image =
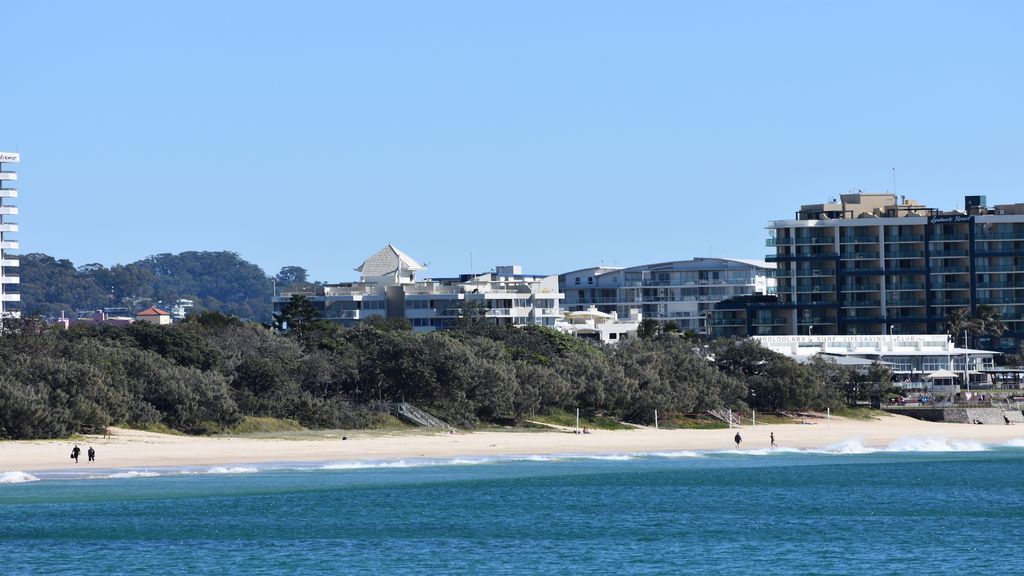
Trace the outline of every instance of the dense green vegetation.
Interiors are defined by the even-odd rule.
[[[117,265],[107,268],[100,264],[87,264],[76,268],[72,262],[37,253],[21,256],[21,291],[24,314],[57,317],[62,312],[72,318],[77,310],[95,310],[110,307],[127,307],[132,313],[161,302],[168,306],[180,297],[194,300],[196,311],[215,311],[261,322],[270,322],[273,281],[277,282],[278,288],[307,283],[306,272],[302,267],[286,266],[273,279],[257,266],[242,259],[235,252],[184,252],[180,254],[160,254],[126,265]]]
[[[309,428],[358,428],[374,426],[389,418],[372,409],[377,402],[408,401],[459,427],[518,423],[538,415],[581,412],[590,423],[610,419],[650,425],[655,408],[663,419],[720,408],[772,410],[838,407],[883,391],[889,375],[880,369],[864,376],[826,362],[802,366],[747,341],[722,341],[707,345],[669,333],[604,349],[542,327],[499,328],[476,321],[465,321],[455,330],[425,334],[411,333],[407,322],[378,321],[347,330],[311,317],[293,316],[288,336],[217,313],[202,313],[173,326],[81,326],[65,331],[31,320],[6,323],[0,341],[0,438],[60,437],[113,424],[204,433],[246,429],[246,417],[291,420]]]

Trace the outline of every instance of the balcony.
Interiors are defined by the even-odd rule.
[[[845,244],[868,243],[877,243],[880,237],[876,236],[864,235],[862,236],[842,236],[840,239],[840,243]]]
[[[922,266],[901,266],[897,267],[887,267],[885,271],[885,275],[923,275],[928,273],[927,269]]]
[[[920,250],[904,250],[900,251],[890,251],[886,253],[886,259],[917,259],[924,258],[924,252]]]
[[[7,171],[0,171],[0,181],[17,181],[17,175],[15,172]]]
[[[18,193],[17,189],[11,188],[0,188],[0,198],[18,198]]]
[[[835,274],[835,270],[831,269],[822,269],[798,268],[794,270],[797,277],[831,276]]]
[[[916,307],[925,305],[925,300],[922,298],[905,298],[903,299],[891,299],[887,301],[887,306],[900,307]]]
[[[970,299],[966,298],[946,298],[942,299],[936,299],[931,303],[935,306],[966,306],[970,304]]]
[[[894,283],[886,287],[890,291],[904,291],[925,290],[925,283],[905,282],[901,282],[899,283]]]
[[[930,241],[935,242],[952,242],[965,241],[969,239],[969,236],[966,234],[949,234],[947,235],[938,234],[930,236]]]
[[[951,267],[934,267],[930,270],[932,274],[957,274],[966,273],[969,271],[968,267],[962,266],[953,266]]]
[[[4,223],[0,225],[0,232],[19,232],[19,225],[14,223]]]
[[[945,282],[941,283],[934,283],[930,286],[932,290],[962,290],[969,289],[969,283],[965,282]]]
[[[324,319],[329,320],[359,319],[361,310],[338,310],[336,311],[330,311],[325,314]]]
[[[486,317],[512,317],[512,308],[494,308],[492,309],[488,309],[485,314]]]
[[[1024,272],[1024,267],[1009,265],[998,265],[976,264],[975,270],[979,272],[1009,272],[1013,273],[1020,272]]]
[[[842,304],[846,307],[865,307],[876,308],[881,306],[881,302],[878,300],[849,300]]]
[[[880,256],[879,252],[854,252],[850,253],[844,253],[841,255],[841,259],[846,260],[877,260]]]
[[[923,235],[898,235],[894,236],[885,236],[885,243],[900,243],[923,242],[924,240]]]
[[[966,250],[959,249],[955,250],[943,250],[935,252],[931,252],[928,256],[932,259],[959,258],[967,257],[970,253]]]
[[[0,207],[0,216],[18,215],[19,213],[17,206],[11,206],[5,205]]]
[[[8,254],[8,258],[0,259],[0,267],[20,267],[20,261],[16,259],[10,258]]]
[[[839,275],[847,276],[848,275],[882,275],[884,272],[882,268],[878,267],[867,267],[863,268],[843,268],[838,271]]]
[[[1017,232],[987,233],[982,232],[976,233],[975,238],[977,240],[1013,241],[1015,240],[1024,241],[1024,231]]]
[[[770,254],[765,256],[765,262],[782,262],[805,261],[834,260],[838,259],[837,255],[833,253],[827,254]]]
[[[840,285],[841,291],[846,292],[876,292],[880,290],[880,284],[846,284],[844,285]]]
[[[20,276],[8,276],[0,275],[0,284],[20,284]]]
[[[802,285],[798,284],[795,291],[801,293],[831,293],[835,291],[835,286],[827,284],[818,284]]]
[[[19,241],[0,241],[0,250],[19,250]]]

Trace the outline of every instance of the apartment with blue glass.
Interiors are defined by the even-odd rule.
[[[846,194],[827,203],[804,205],[789,219],[770,222],[768,246],[775,249],[765,260],[776,263],[777,302],[748,302],[747,311],[758,316],[744,314],[739,303],[721,311],[719,322],[746,323],[747,333],[819,335],[896,334],[938,334],[944,332],[946,316],[955,309],[975,310],[979,305],[992,305],[1009,328],[1002,337],[983,337],[971,346],[1003,351],[1017,350],[1024,335],[1024,204],[987,205],[986,196],[966,196],[963,210],[939,210],[893,194]]]

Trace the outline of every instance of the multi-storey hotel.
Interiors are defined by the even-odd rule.
[[[802,206],[793,219],[771,221],[769,245],[776,249],[766,260],[777,263],[777,302],[770,299],[739,301],[721,304],[715,314],[716,334],[801,334],[805,335],[908,334],[943,334],[947,313],[957,309],[973,310],[984,303],[997,309],[1009,330],[1000,338],[983,337],[975,346],[1002,351],[1017,349],[1024,334],[1024,204],[986,206],[985,196],[966,196],[963,210],[939,211],[893,194],[845,194],[837,201]]]
[[[292,295],[302,295],[317,308],[323,318],[350,327],[372,316],[408,318],[416,332],[427,332],[452,326],[462,316],[479,317],[500,326],[537,324],[552,327],[561,315],[557,276],[523,274],[519,266],[499,266],[491,273],[462,275],[458,278],[416,280],[416,273],[426,270],[425,266],[390,244],[356,267],[361,276],[358,282],[322,285],[305,290],[286,291],[275,295],[273,300],[275,313],[292,300]]]
[[[707,315],[715,303],[735,296],[774,293],[773,264],[762,261],[722,258],[697,258],[690,260],[643,265],[625,268],[594,267],[561,274],[558,278],[560,292],[565,294],[564,308],[569,311],[584,311],[593,308],[605,313],[614,313],[620,318],[634,318],[653,319],[663,323],[674,322],[681,330],[707,334]]]
[[[11,184],[17,180],[17,175],[9,165],[20,162],[20,153],[0,152],[0,320],[6,317],[17,317],[20,313],[13,307],[13,303],[20,302],[20,295],[14,287],[20,280],[17,270],[20,261],[7,251],[19,249],[19,243],[12,238],[12,234],[18,232],[19,225],[11,221],[12,217],[18,216],[18,208],[12,204],[13,199],[17,198],[17,191]]]

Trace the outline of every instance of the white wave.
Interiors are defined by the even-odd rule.
[[[624,461],[633,460],[635,456],[628,454],[607,454],[603,455],[599,454],[593,455],[587,454],[585,455],[576,455],[575,458],[582,459],[613,461]]]
[[[859,439],[854,438],[816,450],[806,450],[806,452],[815,453],[835,454],[844,455],[869,454],[877,452],[877,449],[864,447],[862,443]]]
[[[37,477],[27,473],[19,471],[8,472],[0,473],[0,484],[12,484],[39,481]]]
[[[130,471],[114,473],[103,476],[93,476],[92,478],[120,479],[146,477],[154,477],[161,476],[161,474],[156,472],[130,470]]]
[[[694,451],[687,451],[660,452],[653,452],[649,453],[650,456],[662,458],[667,458],[671,459],[676,458],[697,458],[704,457],[704,454]]]
[[[354,461],[336,462],[323,465],[320,469],[331,470],[365,469],[380,468],[407,468],[428,465],[421,462],[399,460],[397,461]]]
[[[1024,447],[1024,439],[1011,439],[1004,444],[1004,446],[1009,447]]]
[[[216,466],[206,471],[207,474],[228,474],[251,473],[258,472],[258,469],[254,467],[241,466],[229,467]]]
[[[509,460],[524,461],[548,462],[551,461],[559,461],[565,458],[554,455],[526,455],[524,456],[517,456],[508,458]]]
[[[949,441],[943,438],[905,438],[892,443],[881,451],[888,452],[976,452],[989,450],[983,445],[974,441]]]

